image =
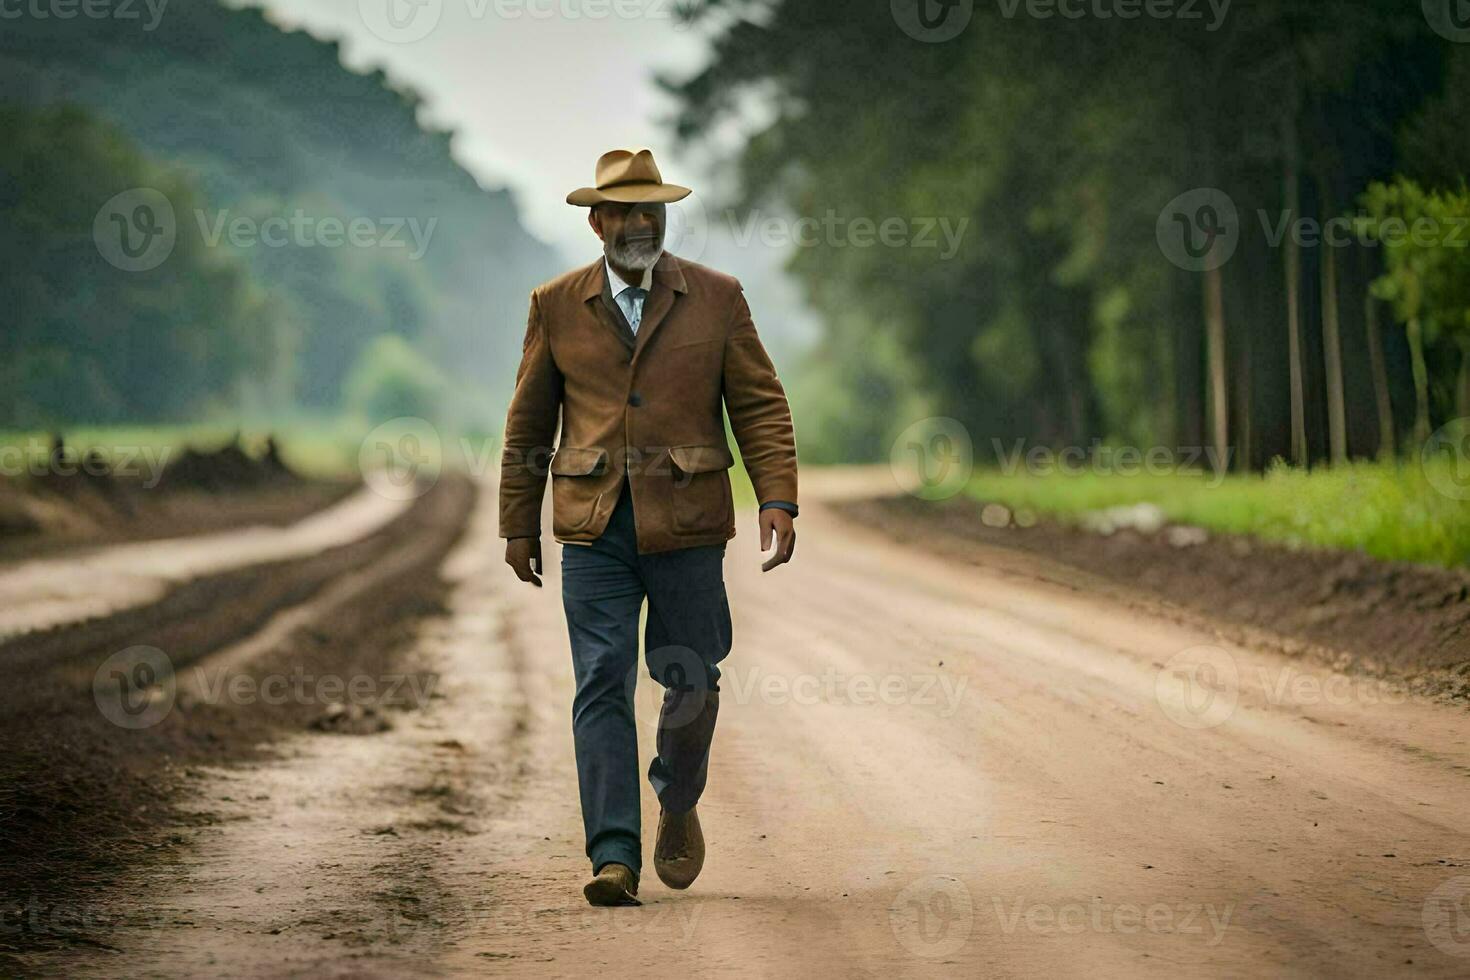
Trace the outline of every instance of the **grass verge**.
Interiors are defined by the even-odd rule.
[[[1070,521],[1110,508],[1147,503],[1157,506],[1169,521],[1301,547],[1360,551],[1379,558],[1454,567],[1470,564],[1470,499],[1470,484],[1452,461],[1415,462],[1397,464],[1363,462],[1309,472],[1280,464],[1262,475],[1232,475],[1221,479],[1204,472],[1126,475],[1090,473],[1036,475],[988,470],[976,473],[965,489],[972,498]]]

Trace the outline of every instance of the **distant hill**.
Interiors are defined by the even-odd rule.
[[[180,236],[203,237],[209,255],[247,267],[250,278],[277,303],[273,360],[293,400],[308,407],[335,407],[355,358],[373,339],[387,333],[401,334],[455,379],[460,410],[492,415],[504,399],[520,349],[528,292],[560,269],[554,252],[523,229],[507,191],[483,188],[451,158],[451,134],[421,124],[418,97],[377,72],[359,73],[343,67],[337,43],[278,28],[255,9],[232,9],[209,0],[170,0],[153,30],[146,6],[136,4],[140,19],[27,17],[6,21],[0,36],[0,103],[33,109],[75,104],[113,127],[149,159],[178,173],[199,199],[176,215]],[[230,240],[231,223],[241,217],[255,230],[270,218],[293,243],[271,248],[248,235]],[[402,242],[400,247],[327,245],[334,220],[363,227],[365,240]],[[282,379],[271,385],[241,386],[258,401],[273,402]],[[98,186],[92,214],[117,190]],[[304,234],[280,223],[295,219]]]

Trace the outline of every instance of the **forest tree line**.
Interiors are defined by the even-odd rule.
[[[884,458],[896,431],[925,414],[963,421],[983,454],[996,444],[1214,446],[1228,450],[1236,468],[1260,469],[1276,457],[1300,463],[1401,453],[1449,418],[1470,415],[1470,250],[1453,230],[1470,211],[1464,188],[1470,150],[1470,46],[1418,4],[1387,0],[1237,0],[1217,23],[1164,17],[1034,17],[1005,4],[977,3],[958,36],[932,44],[900,25],[900,3],[832,4],[817,0],[704,0],[690,14],[711,33],[712,58],[698,74],[663,80],[679,103],[677,126],[684,141],[713,143],[743,126],[738,207],[797,214],[968,218],[970,230],[954,258],[940,262],[932,249],[835,248],[821,242],[797,250],[791,265],[826,328],[796,387],[808,459]],[[1171,262],[1163,237],[1176,199],[1196,236],[1221,214],[1200,204],[1207,191],[1235,208],[1226,262]],[[1431,247],[1380,232],[1427,219],[1439,230]],[[753,96],[769,116],[747,112]]]

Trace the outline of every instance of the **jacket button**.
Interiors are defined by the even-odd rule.
[[[637,392],[633,392],[629,395],[628,404],[633,407],[640,407],[642,403],[641,395]]]

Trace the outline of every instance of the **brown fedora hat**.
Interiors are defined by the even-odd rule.
[[[679,185],[664,183],[649,149],[634,151],[620,149],[605,153],[598,160],[595,173],[595,186],[579,188],[566,196],[567,203],[578,206],[590,206],[604,202],[631,203],[671,203],[682,199],[691,193],[690,189]]]

